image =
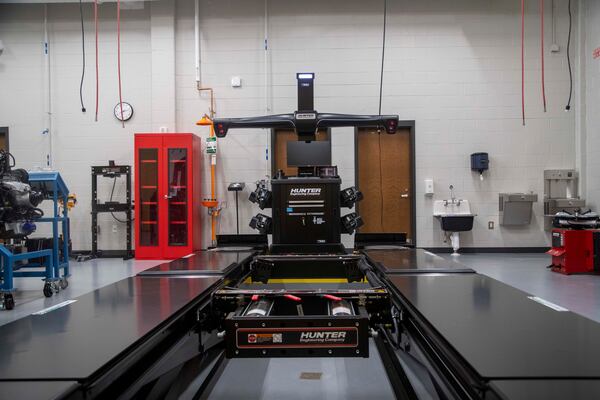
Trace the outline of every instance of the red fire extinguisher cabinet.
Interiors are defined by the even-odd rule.
[[[135,137],[135,248],[136,259],[176,259],[192,253],[201,248],[201,211],[200,207],[201,139],[192,133],[171,133],[167,134],[147,133],[137,133]]]

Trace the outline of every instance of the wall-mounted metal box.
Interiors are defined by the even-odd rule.
[[[531,223],[532,211],[532,207],[533,203],[538,201],[538,195],[533,193],[499,193],[499,215],[500,225],[507,226],[512,226],[527,225]]]
[[[584,208],[586,203],[585,199],[581,199],[578,194],[578,183],[579,173],[574,169],[563,169],[559,170],[544,170],[544,212],[545,216],[544,227],[546,231],[551,231],[553,227],[552,221],[556,213],[561,211],[574,212]]]

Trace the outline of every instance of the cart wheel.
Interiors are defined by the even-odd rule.
[[[14,309],[15,304],[13,296],[11,293],[8,293],[4,295],[4,307],[6,310],[10,310]]]
[[[68,281],[66,277],[63,277],[59,282],[60,289],[66,289],[69,285]]]
[[[52,297],[54,290],[53,292],[52,284],[48,282],[49,283],[44,284],[43,293],[45,297]]]

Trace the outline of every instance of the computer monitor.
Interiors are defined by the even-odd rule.
[[[310,166],[326,166],[331,165],[331,145],[330,141],[312,141],[308,142],[304,141],[287,141],[287,164],[289,167]]]

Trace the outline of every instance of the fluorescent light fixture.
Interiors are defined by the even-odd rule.
[[[304,80],[310,80],[314,79],[314,73],[298,73],[297,75],[297,79]]]

